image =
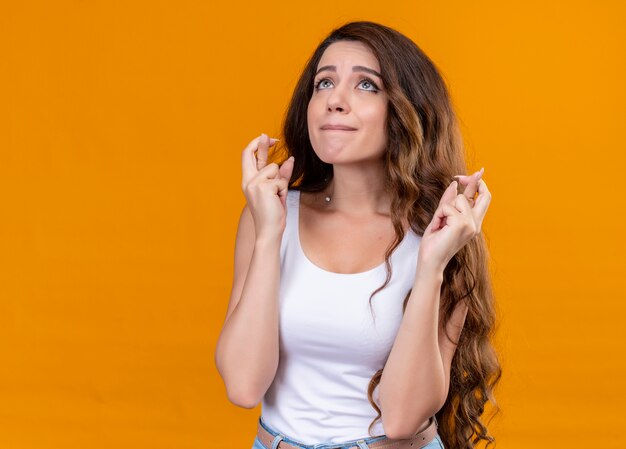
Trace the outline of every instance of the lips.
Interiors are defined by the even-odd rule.
[[[324,125],[319,129],[324,130],[331,130],[350,131],[356,131],[356,128],[350,127],[345,125],[333,124],[326,124],[328,125]]]

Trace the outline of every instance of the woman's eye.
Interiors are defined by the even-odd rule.
[[[371,81],[372,80],[367,79],[363,79],[359,82],[359,86],[365,84],[366,88],[363,90],[374,92],[378,92],[379,90],[376,84]],[[314,84],[315,91],[317,91],[321,89],[325,89],[329,86],[326,83],[331,81],[328,79],[322,79]]]
[[[326,79],[323,79],[319,81],[315,84],[315,89],[318,90],[320,89],[320,85],[322,89],[324,84],[324,83],[330,80]]]
[[[372,89],[367,89],[365,90],[378,91],[378,89],[376,85],[372,82],[369,80],[365,79],[361,81],[361,84],[365,83],[366,84],[372,87],[370,88]]]

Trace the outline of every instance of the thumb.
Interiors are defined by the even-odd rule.
[[[291,156],[281,165],[279,169],[279,173],[280,177],[287,179],[287,181],[289,181],[293,172],[294,162],[295,161],[294,156]]]

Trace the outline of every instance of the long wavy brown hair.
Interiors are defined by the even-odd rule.
[[[270,159],[283,160],[292,155],[296,160],[288,187],[309,192],[323,191],[333,179],[333,167],[318,158],[310,142],[307,123],[307,106],[312,96],[315,72],[322,55],[328,46],[339,41],[360,41],[370,48],[379,61],[385,90],[389,98],[386,128],[388,145],[384,158],[386,188],[392,193],[391,217],[396,237],[385,253],[386,279],[383,285],[373,292],[370,298],[388,284],[392,276],[390,256],[405,236],[404,222],[421,237],[433,216],[441,196],[455,175],[467,173],[462,138],[446,85],[436,66],[414,42],[394,29],[372,22],[361,21],[348,23],[332,31],[318,46],[306,64],[297,84],[284,118],[281,144],[274,147]],[[495,445],[495,440],[481,419],[487,400],[493,405],[492,418],[500,409],[492,393],[501,376],[501,369],[496,352],[491,342],[495,332],[495,306],[488,266],[489,253],[482,233],[462,248],[446,266],[442,284],[439,316],[444,329],[457,303],[464,301],[469,308],[451,367],[449,392],[445,404],[435,415],[439,424],[438,432],[447,448],[469,449],[482,440]],[[373,399],[373,392],[380,382],[384,366],[372,377],[368,390],[368,399],[378,415],[370,425],[368,431],[381,417],[381,410]],[[404,299],[403,313],[410,296],[410,290]]]

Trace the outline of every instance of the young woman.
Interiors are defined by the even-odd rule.
[[[444,81],[432,61],[409,39],[393,29],[371,22],[352,22],[332,31],[311,56],[296,86],[283,126],[286,161],[269,163],[269,148],[281,146],[264,134],[252,140],[242,153],[242,187],[247,203],[242,212],[236,239],[234,280],[225,322],[216,348],[215,361],[231,402],[250,409],[263,402],[254,449],[301,448],[472,448],[479,440],[495,441],[480,418],[487,400],[496,405],[492,392],[502,372],[490,339],[494,331],[495,311],[488,270],[488,254],[481,228],[491,197],[481,170],[467,177],[460,131]]]

